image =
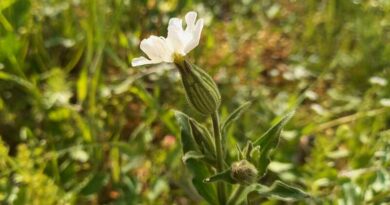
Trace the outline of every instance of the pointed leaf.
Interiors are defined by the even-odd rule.
[[[211,158],[215,158],[216,155],[215,148],[213,141],[209,132],[206,127],[205,127],[199,123],[195,120],[190,118],[189,121],[191,128],[192,134],[198,146],[202,153],[206,155],[206,156],[210,156]]]
[[[238,144],[236,144],[236,147],[238,155],[238,161],[242,160],[243,158],[244,160],[244,156],[243,152]]]
[[[300,189],[286,184],[280,181],[275,181],[271,187],[267,187],[259,184],[255,187],[253,191],[249,193],[247,197],[248,199],[248,204],[256,204],[256,201],[260,200],[263,198],[273,198],[286,201],[299,200],[310,198],[310,195],[306,193]]]
[[[260,153],[259,160],[256,164],[256,166],[259,172],[259,176],[261,177],[265,175],[266,171],[267,168],[270,162],[270,161],[269,157],[273,150],[277,147],[279,140],[281,131],[288,121],[291,119],[295,112],[293,111],[286,115],[275,125],[268,130],[263,136],[256,140],[253,144],[254,147],[259,146],[260,146]]]
[[[249,140],[247,143],[247,144],[244,150],[245,156],[246,159],[250,159],[253,148],[253,143]]]
[[[17,84],[20,86],[21,86],[32,94],[36,96],[39,96],[39,91],[34,84],[33,84],[27,80],[21,77],[15,75],[0,71],[0,80],[4,80],[12,82]]]
[[[245,110],[249,107],[251,103],[249,102],[247,102],[245,103],[239,107],[229,115],[226,119],[222,124],[221,129],[223,133],[226,133],[227,130],[232,123],[233,122],[238,119]]]
[[[185,164],[187,161],[187,160],[192,159],[203,159],[205,156],[202,154],[195,151],[188,151],[187,154],[186,152],[182,158],[182,160]]]
[[[180,126],[181,134],[181,141],[182,145],[183,153],[187,153],[189,151],[194,150],[192,151],[197,151],[195,140],[193,138],[191,132],[191,128],[189,125],[189,117],[183,113],[176,111],[175,116],[176,114],[176,119],[178,122]]]
[[[108,177],[107,173],[99,172],[95,174],[86,185],[82,188],[81,193],[81,194],[86,195],[91,195],[100,191],[108,182],[109,177]]]
[[[217,174],[203,180],[207,183],[219,181],[224,181],[229,183],[234,184],[236,183],[234,179],[231,176],[231,169],[227,169],[229,170],[226,170],[220,173],[217,173]]]

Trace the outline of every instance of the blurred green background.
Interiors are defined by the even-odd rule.
[[[186,103],[178,74],[171,65],[131,68],[130,60],[143,54],[139,47],[140,40],[151,35],[166,35],[167,23],[170,17],[183,17],[187,11],[195,10],[205,21],[200,44],[188,57],[213,76],[221,91],[223,100],[222,118],[245,101],[253,101],[252,107],[229,132],[228,149],[234,153],[236,144],[243,144],[249,139],[258,137],[286,112],[298,105],[297,113],[282,134],[282,138],[263,183],[267,184],[277,179],[299,186],[315,197],[314,201],[296,202],[302,204],[384,204],[390,202],[390,40],[390,1],[386,0],[203,0],[0,0],[0,204],[152,204],[175,204],[179,205],[204,204],[191,185],[190,174],[182,163],[178,127],[174,118],[174,108],[195,115]],[[265,204],[282,204],[272,199]],[[202,122],[202,116],[196,116]]]

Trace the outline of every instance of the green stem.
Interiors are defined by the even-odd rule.
[[[223,171],[223,166],[224,162],[223,157],[222,140],[220,127],[219,120],[219,116],[217,112],[215,112],[211,115],[212,119],[212,122],[213,126],[215,143],[216,149],[217,171],[219,173]],[[223,182],[218,182],[217,185],[218,195],[219,201],[221,205],[225,205],[226,203],[226,191]]]
[[[244,186],[240,185],[234,192],[230,198],[229,199],[227,204],[230,205],[234,205],[238,202],[237,201],[241,195],[245,188]]]

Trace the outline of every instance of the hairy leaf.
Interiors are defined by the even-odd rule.
[[[224,134],[225,133],[231,124],[240,117],[243,112],[249,107],[251,103],[249,102],[247,102],[245,103],[239,107],[229,115],[223,123],[222,122],[221,129]]]
[[[233,184],[235,184],[236,183],[234,179],[231,176],[231,169],[227,169],[229,170],[226,170],[220,173],[218,173],[210,177],[205,179],[204,182],[211,183],[209,182],[223,181]]]
[[[213,142],[210,134],[206,127],[197,122],[193,119],[189,119],[189,122],[191,127],[192,135],[202,153],[207,156],[210,156],[211,158],[215,158],[216,154],[215,150],[215,146]]]
[[[262,136],[253,143],[253,146],[260,146],[260,152],[259,160],[256,164],[256,166],[259,172],[259,176],[261,177],[265,175],[266,171],[267,168],[270,162],[269,156],[276,147],[278,144],[280,136],[280,134],[283,128],[286,124],[292,117],[294,114],[294,110],[283,117],[277,124],[272,127]]]
[[[187,154],[186,152],[182,158],[182,160],[185,164],[187,161],[187,160],[192,159],[201,159],[205,157],[204,155],[195,151],[188,151]]]
[[[217,195],[215,186],[212,184],[207,184],[202,181],[211,174],[210,173],[206,165],[200,160],[193,157],[186,157],[186,165],[193,175],[192,182],[199,194],[207,201],[211,204],[217,204]],[[183,151],[183,153],[193,153],[198,151],[195,141],[193,138],[189,121],[189,117],[183,113],[176,111],[176,118],[180,126],[181,132],[181,140]]]
[[[286,201],[296,200],[300,200],[310,198],[310,195],[306,193],[300,189],[286,184],[280,181],[277,181],[273,183],[271,187],[267,187],[259,184],[253,187],[253,191],[250,192],[247,197],[248,201],[248,204],[257,204],[256,202],[262,199],[263,198],[273,198]]]

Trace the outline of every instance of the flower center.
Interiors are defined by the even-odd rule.
[[[173,62],[176,64],[183,64],[184,60],[185,60],[184,55],[180,54],[176,52],[174,53],[173,54]]]

